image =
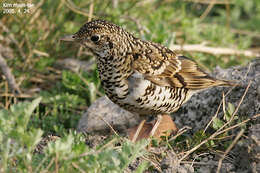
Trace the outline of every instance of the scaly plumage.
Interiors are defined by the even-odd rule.
[[[113,102],[119,105],[128,111],[137,113],[141,115],[145,115],[165,113],[170,113],[175,111],[195,93],[204,89],[216,86],[227,86],[231,84],[228,81],[215,79],[200,69],[196,63],[192,60],[176,53],[164,46],[149,41],[145,41],[135,37],[120,27],[104,20],[96,20],[87,23],[81,27],[78,32],[70,36],[69,35],[60,40],[77,42],[81,44],[96,56],[96,59],[100,78],[106,94]]]

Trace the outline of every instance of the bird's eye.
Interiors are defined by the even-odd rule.
[[[94,36],[91,36],[90,40],[91,38],[91,41],[95,42],[99,41],[100,37],[101,36],[96,35],[92,35]]]

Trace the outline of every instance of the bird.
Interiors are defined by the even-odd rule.
[[[229,80],[216,79],[201,69],[195,61],[160,44],[140,39],[135,36],[121,27],[106,20],[97,19],[86,23],[74,34],[63,37],[59,40],[78,43],[84,47],[95,56],[100,80],[106,94],[111,101],[128,111],[143,117],[151,116],[157,116],[160,118],[164,114],[169,114],[176,111],[196,93],[215,86],[230,86],[234,85]],[[156,129],[152,128],[153,134]]]

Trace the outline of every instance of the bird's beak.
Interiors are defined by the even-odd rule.
[[[72,42],[76,41],[75,36],[73,35],[68,35],[66,36],[65,36],[59,39],[61,41],[68,41]]]

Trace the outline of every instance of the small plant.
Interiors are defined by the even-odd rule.
[[[10,110],[0,110],[0,144],[1,142],[0,149],[0,164],[1,162],[0,172],[11,172],[20,170],[25,169],[29,170],[31,169],[33,154],[36,145],[40,142],[43,131],[40,129],[33,129],[35,128],[28,129],[28,123],[32,114],[39,104],[42,98],[38,98],[31,102],[25,102],[16,104],[11,106]]]
[[[71,131],[55,141],[48,143],[39,154],[35,149],[42,139],[43,131],[29,126],[29,122],[35,111],[39,105],[41,97],[30,102],[22,102],[11,106],[9,110],[0,110],[0,172],[38,172],[42,171],[47,172],[51,172],[55,171],[62,172],[77,172],[80,170],[84,170],[91,173],[98,172],[120,172],[124,170],[138,157],[143,156],[146,152],[146,146],[148,145],[148,141],[141,141],[135,144],[125,139],[115,138],[111,139],[112,142],[108,142],[110,145],[105,144],[96,148],[89,148],[85,143],[85,138],[81,134]],[[137,172],[142,172],[147,168],[148,164],[144,162],[137,168]],[[116,147],[113,144],[121,144]]]
[[[238,120],[236,119],[238,119],[238,116],[237,115],[233,115],[233,114],[235,110],[235,109],[234,105],[228,102],[228,107],[223,109],[226,109],[226,111],[224,111],[224,116],[222,121],[220,118],[216,117],[213,118],[213,122],[212,125],[213,129],[217,130],[221,128],[223,125],[224,127],[224,124],[230,121]],[[233,124],[230,122],[230,123],[229,126]]]

